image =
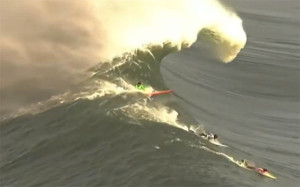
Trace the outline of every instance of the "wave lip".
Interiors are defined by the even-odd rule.
[[[180,49],[183,43],[190,47],[197,39],[198,32],[205,28],[211,30],[216,33],[220,38],[219,44],[222,46],[218,50],[219,59],[224,62],[229,62],[233,60],[246,43],[246,35],[242,25],[242,21],[233,11],[226,8],[217,1],[213,0],[186,0],[164,1],[155,0],[151,1],[143,0],[132,0],[130,3],[119,0],[95,2],[97,8],[101,13],[101,17],[99,17],[99,22],[104,23],[106,40],[106,44],[103,47],[103,54],[106,59],[110,59],[136,49],[141,49],[151,45],[161,45],[165,42],[169,42]],[[111,3],[115,4],[112,9]]]

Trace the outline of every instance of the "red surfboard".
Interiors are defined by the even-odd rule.
[[[172,93],[172,90],[166,90],[164,91],[157,91],[147,94],[148,97],[151,97],[157,95],[165,94]]]

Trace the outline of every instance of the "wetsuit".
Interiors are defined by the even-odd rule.
[[[143,91],[145,90],[145,86],[141,84],[137,84],[136,87],[136,89]]]

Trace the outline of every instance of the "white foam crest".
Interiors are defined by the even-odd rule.
[[[117,78],[114,83],[108,81],[100,80],[96,80],[89,85],[84,88],[82,92],[71,92],[69,91],[62,94],[55,95],[47,100],[29,105],[29,106],[19,108],[18,111],[7,116],[1,117],[0,120],[11,118],[26,114],[36,114],[57,106],[66,103],[70,103],[80,99],[94,100],[98,98],[103,97],[107,95],[117,95],[125,93],[135,93],[139,92],[135,87],[129,84],[121,78]]]
[[[118,108],[115,108],[115,110],[121,110],[123,114],[126,114],[127,116],[136,120],[144,120],[156,122],[161,123],[165,123],[172,126],[185,130],[185,131],[189,131],[189,129],[187,125],[183,124],[178,121],[178,114],[175,110],[162,105],[157,106],[153,106],[147,105],[147,101],[146,99],[144,100]]]
[[[94,7],[94,12],[105,33],[105,44],[102,49],[102,57],[111,58],[121,54],[150,44],[157,45],[161,44],[167,40],[179,48],[183,42],[190,45],[195,42],[198,32],[204,28],[208,28],[217,33],[223,41],[220,45],[226,44],[226,49],[220,51],[220,59],[225,62],[232,61],[246,42],[246,35],[243,29],[242,20],[232,11],[228,10],[215,0],[167,0],[163,1],[159,0],[133,0],[129,1],[117,0],[103,0],[101,1],[93,1]]]

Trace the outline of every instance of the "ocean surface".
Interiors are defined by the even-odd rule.
[[[300,185],[300,56],[300,3],[296,0],[257,0],[251,1],[229,0],[222,3],[235,10],[243,22],[243,26],[247,36],[247,43],[235,59],[230,63],[223,63],[207,52],[215,45],[206,45],[203,38],[207,38],[207,34],[199,33],[198,40],[190,47],[179,51],[167,43],[162,47],[152,46],[150,52],[138,51],[133,55],[129,54],[106,63],[101,63],[85,72],[90,76],[64,94],[54,95],[49,99],[27,108],[19,115],[1,118],[1,139],[0,186],[16,187],[35,186],[96,186],[119,187],[175,187],[224,186],[295,187]],[[148,100],[143,93],[135,91],[134,84],[140,80],[157,90],[173,89],[173,93],[154,97]],[[267,168],[278,179],[274,180],[238,166],[233,162],[244,158],[259,167]],[[217,134],[220,141],[229,147],[218,147],[202,139],[189,129],[200,129]]]

